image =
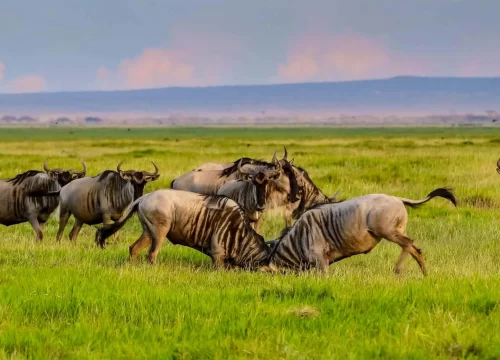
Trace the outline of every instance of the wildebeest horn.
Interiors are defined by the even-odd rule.
[[[283,160],[287,160],[287,154],[288,156],[287,150],[285,145],[284,147],[284,151]]]
[[[240,173],[244,174],[249,175],[249,172],[244,171],[242,168],[242,160],[240,160],[238,164],[238,167],[237,168]]]
[[[80,172],[73,170],[69,170],[69,173],[72,174],[83,174],[81,175],[85,176],[87,169],[86,165],[83,160],[80,160],[83,167],[83,170]]]
[[[497,162],[497,171],[500,175],[500,157]]]
[[[52,171],[48,168],[47,164],[48,160],[48,159],[45,159],[43,163],[43,167],[46,172]]]
[[[117,166],[117,171],[120,172],[121,172],[121,166],[124,161],[123,159],[122,162],[121,160]]]
[[[272,162],[272,163],[276,165],[276,164],[280,162],[277,161],[276,154],[276,150],[273,155]]]
[[[143,171],[144,175],[148,176],[152,176],[153,177],[157,175],[159,171],[159,170],[156,164],[152,161],[151,162],[155,169],[155,171],[156,172],[152,173],[145,171]]]

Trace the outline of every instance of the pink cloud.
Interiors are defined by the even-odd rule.
[[[235,62],[235,58],[241,57],[243,51],[239,39],[229,34],[207,33],[200,31],[189,32],[174,28],[172,32],[172,39],[169,47],[146,48],[137,55],[121,60],[115,69],[109,70],[102,66],[97,70],[97,84],[102,89],[127,89],[148,88],[172,86],[203,86],[216,85],[224,82],[226,78],[232,76],[231,67]]]
[[[391,53],[384,43],[356,34],[347,34],[335,36],[324,34],[316,34],[299,37],[292,42],[286,63],[278,66],[278,73],[281,81],[299,81],[314,80],[318,81],[337,80],[350,80],[401,75],[423,75],[428,69],[427,63],[421,60],[417,60],[395,55]]]
[[[0,81],[2,81],[3,80],[5,67],[3,63],[1,61],[0,64]]]
[[[45,78],[39,75],[24,75],[18,77],[12,81],[12,87],[16,93],[23,93],[38,92],[42,91],[46,89],[46,82]]]
[[[174,51],[150,48],[143,51],[138,57],[124,60],[119,64],[119,75],[123,80],[126,88],[145,88],[167,86],[192,85],[195,83],[193,75],[194,71],[194,66],[183,59],[181,54]]]

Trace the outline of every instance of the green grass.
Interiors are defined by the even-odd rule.
[[[320,359],[343,358],[500,358],[500,177],[495,170],[500,151],[500,129],[469,128],[309,129],[177,129],[0,129],[0,178],[8,178],[28,169],[41,169],[43,158],[49,158],[49,167],[79,168],[79,157],[87,161],[89,176],[113,167],[124,158],[124,168],[151,168],[150,159],[159,165],[162,176],[145,191],[168,187],[172,179],[207,161],[231,161],[245,155],[270,160],[275,149],[280,155],[285,144],[297,164],[307,169],[313,180],[329,195],[340,189],[346,198],[376,192],[420,199],[436,187],[453,186],[460,203],[457,209],[439,198],[418,209],[409,209],[408,233],[424,252],[430,275],[424,279],[413,259],[408,261],[405,273],[398,277],[391,273],[400,251],[396,245],[383,242],[368,255],[355,256],[330,266],[329,274],[272,275],[239,271],[226,272],[213,270],[209,258],[191,249],[165,244],[154,267],[142,259],[136,264],[128,263],[128,246],[138,237],[141,228],[135,218],[123,229],[119,243],[101,251],[93,245],[94,227],[84,227],[76,245],[66,239],[73,221],[69,223],[62,244],[55,244],[56,218],[48,221],[43,244],[37,246],[29,224],[0,228],[0,358],[93,358],[166,358],[187,359],[210,358]],[[284,226],[283,219],[271,214],[264,221],[263,236],[272,240]]]

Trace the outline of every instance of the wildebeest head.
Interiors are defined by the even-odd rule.
[[[47,163],[48,160],[46,159],[43,164],[43,169],[51,179],[57,181],[61,187],[65,186],[73,180],[85,177],[87,169],[85,163],[81,160],[80,160],[83,167],[83,171],[77,171],[72,169],[68,170],[64,170],[60,168],[49,169]]]
[[[500,157],[497,162],[497,169],[496,169],[499,174],[500,174]]]
[[[250,182],[255,186],[257,205],[257,210],[261,211],[265,210],[266,200],[267,186],[270,180],[275,180],[279,178],[281,174],[281,167],[278,162],[277,169],[269,169],[264,171],[260,171],[255,174],[246,170],[242,169],[242,160],[238,165],[238,170],[242,176],[242,180]]]
[[[136,199],[143,195],[143,191],[145,186],[148,182],[154,181],[159,178],[159,170],[155,163],[151,162],[155,168],[155,172],[153,173],[147,171],[125,170],[121,170],[122,160],[117,166],[117,171],[122,179],[130,181],[134,188],[134,199]]]
[[[287,157],[288,155],[286,147],[284,147],[284,154],[282,159],[278,161],[276,159],[276,154],[274,154],[272,162],[275,164],[279,163],[282,169],[282,172],[286,175],[289,180],[290,188],[289,198],[289,202],[294,203],[300,200],[301,186],[299,186],[293,167],[293,159],[288,161]]]

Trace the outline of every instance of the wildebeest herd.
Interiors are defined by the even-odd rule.
[[[133,261],[141,250],[149,246],[148,259],[154,264],[165,237],[172,243],[190,247],[210,256],[216,267],[230,268],[234,267],[264,271],[317,269],[326,272],[330,264],[357,254],[368,253],[383,239],[396,243],[402,250],[394,271],[400,273],[409,254],[417,261],[424,275],[426,270],[422,252],[406,234],[408,216],[405,206],[416,207],[436,197],[442,197],[456,205],[455,196],[449,188],[439,188],[431,192],[423,200],[413,200],[382,194],[371,194],[347,200],[338,200],[336,194],[330,197],[326,195],[317,187],[303,168],[294,165],[285,148],[281,160],[274,155],[270,162],[245,157],[229,163],[207,163],[173,180],[170,189],[159,190],[143,195],[145,185],[160,176],[158,167],[153,163],[154,172],[129,170],[123,170],[121,161],[115,170],[106,170],[93,177],[86,177],[87,168],[84,162],[82,171],[50,169],[45,160],[42,171],[29,170],[8,180],[0,180],[0,223],[7,226],[29,221],[35,231],[37,241],[42,241],[44,225],[56,208],[60,207],[57,241],[60,241],[70,215],[76,219],[68,237],[75,242],[82,225],[104,224],[96,231],[95,242],[104,249],[107,238],[114,235],[116,242],[118,232],[133,214],[137,213],[142,229],[141,235],[130,247],[130,257]],[[263,219],[262,214],[271,210],[282,210],[287,225],[278,238],[267,242],[259,233]],[[500,158],[496,168],[500,174]]]

